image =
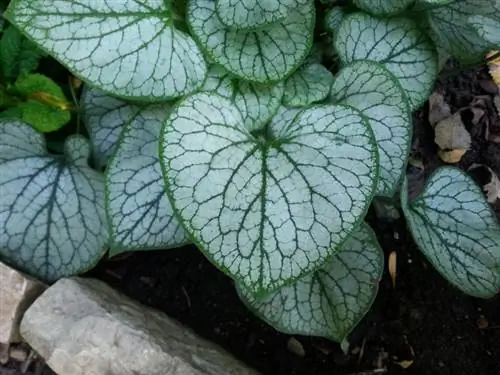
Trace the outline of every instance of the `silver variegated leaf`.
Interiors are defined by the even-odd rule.
[[[477,297],[488,298],[500,292],[500,226],[491,208],[485,199],[482,191],[472,178],[456,167],[440,167],[429,179],[421,195],[410,203],[408,199],[408,184],[406,179],[401,192],[401,202],[404,214],[414,239],[420,249],[437,270],[451,283],[464,292]]]
[[[408,96],[412,110],[416,109],[426,101],[432,91],[438,70],[437,53],[433,45],[411,19],[401,18],[380,19],[364,13],[354,13],[345,17],[335,37],[334,45],[341,60],[345,65],[357,60],[370,60],[379,62],[397,77]]]
[[[156,0],[52,0],[17,0],[11,2],[4,16],[41,48],[66,66],[72,73],[96,87],[108,93],[125,98],[152,101],[164,100],[185,95],[199,88],[203,83],[207,69],[203,55],[191,36],[174,27],[180,17],[175,12],[170,1]]]
[[[311,0],[261,0],[257,1],[253,0],[217,0],[216,3],[217,16],[224,25],[230,28],[237,29],[255,29],[284,20],[293,12],[295,8],[302,6]]]
[[[80,99],[80,108],[82,115],[82,119],[90,136],[93,160],[97,168],[101,169],[107,164],[108,160],[115,150],[122,130],[125,124],[131,121],[140,111],[142,107],[135,105],[131,105],[126,102],[110,96],[99,90],[85,86]]]
[[[87,140],[80,136],[72,136],[65,141],[64,155],[52,155],[48,153],[43,135],[25,123],[0,121],[0,255],[2,259],[25,272],[46,282],[52,282],[62,277],[76,275],[93,267],[103,255],[109,240],[104,205],[104,176],[87,165],[90,150]]]
[[[384,256],[374,233],[368,225],[364,224],[351,235],[342,247],[342,251],[337,254],[323,266],[292,284],[260,298],[253,295],[240,284],[236,284],[238,293],[243,302],[259,317],[278,330],[285,333],[312,336],[321,336],[339,342],[344,342],[349,334],[370,308],[377,294],[379,281],[382,275],[384,262]]]
[[[331,96],[334,103],[347,104],[361,111],[368,119],[376,138],[379,152],[379,178],[376,195],[392,198],[401,182],[406,166],[406,162],[409,154],[412,131],[412,121],[409,103],[404,91],[396,78],[385,68],[381,64],[369,61],[358,61],[344,67],[335,78]]]
[[[397,14],[402,12],[408,8],[416,1],[414,0],[353,0],[354,4],[365,11],[375,15],[392,15]]]
[[[283,104],[288,107],[300,107],[319,102],[326,98],[330,93],[331,88],[334,78],[331,72],[327,70],[324,66],[318,63],[312,63],[302,67],[286,80],[283,100]]]
[[[212,262],[255,293],[274,290],[312,271],[329,258],[363,219],[373,196],[377,179],[378,154],[373,134],[363,117],[356,111],[348,107],[331,105],[310,107],[293,116],[279,115],[284,120],[294,118],[288,123],[271,122],[264,132],[253,133],[244,127],[241,112],[227,99],[214,93],[199,93],[186,98],[173,109],[165,125],[161,141],[162,163],[168,194],[181,222],[192,239]]]
[[[240,80],[232,76],[224,69],[217,65],[213,65],[209,70],[208,78],[201,91],[212,91],[231,100],[241,112],[243,116],[245,126],[250,130],[257,130],[265,126],[276,112],[280,106],[284,92],[284,85],[282,81],[275,84],[262,84],[249,82]]]
[[[446,50],[454,57],[463,62],[477,62],[482,60],[487,52],[493,47],[491,42],[482,38],[475,26],[469,22],[470,17],[477,16],[486,17],[500,21],[500,3],[496,0],[468,0],[466,1],[454,1],[442,6],[433,8],[427,11],[427,21],[431,35],[437,45]]]
[[[293,9],[284,20],[253,31],[230,29],[222,23],[217,14],[215,1],[209,0],[191,0],[188,5],[187,20],[191,31],[210,58],[241,79],[253,82],[270,83],[281,81],[291,74],[303,61],[307,56],[312,44],[315,19],[315,10],[313,1],[307,1],[302,5]]]
[[[110,254],[115,255],[122,252],[133,250],[165,249],[182,246],[188,243],[187,237],[175,217],[165,191],[165,187],[160,165],[158,143],[161,127],[167,116],[170,105],[150,106],[143,109],[128,123],[124,127],[123,133],[119,140],[116,152],[111,160],[106,172],[106,208],[110,223],[111,235]]]

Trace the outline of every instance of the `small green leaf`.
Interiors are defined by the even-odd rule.
[[[116,152],[110,162],[106,174],[106,207],[110,223],[111,235],[110,254],[115,255],[125,251],[137,250],[162,249],[181,246],[189,243],[184,232],[173,215],[173,211],[166,195],[158,154],[158,140],[162,124],[167,118],[168,105],[146,107],[142,110],[130,121],[124,127]]]
[[[474,25],[469,23],[469,17],[474,16],[490,17],[493,19],[500,20],[500,3],[496,0],[468,0],[466,1],[456,1],[437,8],[431,9],[427,12],[427,20],[432,38],[437,45],[446,50],[454,57],[459,60],[466,63],[474,63],[482,60],[487,52],[492,48],[492,44],[480,36]]]
[[[263,127],[272,117],[276,112],[280,106],[284,92],[284,86],[283,82],[272,85],[253,83],[236,79],[221,67],[217,65],[214,65],[209,69],[208,78],[201,91],[213,91],[222,96],[233,101],[234,105],[238,108],[243,116],[244,123],[248,130],[257,130]]]
[[[40,60],[43,56],[33,43],[26,38],[14,27],[10,24],[3,32],[2,37],[0,40],[0,63],[3,75],[7,80],[12,81],[16,79],[17,77],[34,71],[38,66]]]
[[[408,202],[408,183],[406,179],[401,192],[402,208],[412,235],[420,249],[439,272],[450,282],[464,292],[473,296],[485,298],[492,297],[500,291],[500,226],[491,208],[486,201],[482,192],[473,179],[456,167],[440,167],[429,179],[422,194],[412,202]]]
[[[406,161],[409,155],[412,132],[412,121],[409,103],[404,91],[396,78],[387,70],[381,64],[369,61],[357,61],[343,68],[336,76],[332,90],[332,99],[336,103],[349,105],[361,111],[368,119],[376,138],[380,157],[379,166],[379,180],[376,195],[392,198],[396,192],[406,168]]]
[[[188,34],[173,27],[179,17],[173,12],[171,1],[101,0],[61,0],[54,4],[49,4],[44,0],[12,0],[5,14],[6,18],[42,48],[63,64],[75,75],[99,89],[124,98],[153,101],[158,101],[182,96],[198,89],[203,83],[206,73],[206,65],[202,54],[193,39]]]
[[[20,97],[20,101],[12,112],[19,113],[19,119],[30,125],[38,131],[45,133],[55,131],[59,129],[70,121],[72,105],[67,100],[62,90],[56,83],[46,76],[39,74],[29,74],[20,76],[9,91]]]
[[[99,90],[85,86],[80,99],[80,108],[82,112],[82,118],[89,134],[92,147],[92,156],[97,168],[102,169],[107,163],[109,158],[115,150],[121,132],[126,123],[130,122],[141,110],[140,106],[129,104],[121,100],[112,97]]]
[[[331,72],[329,71],[321,64],[314,63],[312,64],[308,64],[302,67],[286,80],[285,86],[285,90],[283,98],[283,105],[291,107],[300,107],[319,102],[326,98],[329,95],[334,78]]]
[[[302,6],[311,1],[307,0],[261,0],[257,1],[253,0],[216,0],[216,5],[217,15],[222,23],[228,28],[239,29],[256,29],[274,23],[282,21],[288,17],[296,8]]]
[[[342,251],[337,254],[323,266],[292,284],[262,298],[257,298],[241,285],[236,283],[238,293],[243,302],[259,317],[279,331],[289,334],[295,334],[311,336],[320,336],[339,342],[346,340],[349,334],[371,307],[378,290],[378,284],[383,272],[383,255],[374,233],[368,225],[364,224],[351,235],[342,247]]]
[[[289,117],[280,113],[281,122],[271,121],[265,132],[251,133],[244,127],[241,112],[227,99],[214,93],[199,93],[185,98],[174,108],[165,124],[161,137],[161,162],[170,200],[179,219],[191,238],[213,263],[256,293],[274,290],[312,271],[329,258],[363,219],[373,195],[377,178],[378,155],[373,134],[365,120],[358,112],[348,107],[328,105],[311,107]]]
[[[410,6],[416,0],[353,0],[354,4],[365,11],[375,15],[392,15],[397,14],[402,12]]]
[[[227,28],[219,19],[217,15],[215,1],[209,0],[193,0],[189,2],[187,21],[193,34],[207,53],[209,57],[233,74],[244,80],[263,83],[277,82],[289,76],[302,62],[308,54],[312,44],[315,19],[315,9],[312,1],[308,1],[303,5],[292,10],[286,19],[254,31],[235,30]]]
[[[66,140],[65,155],[51,155],[47,152],[44,137],[29,126],[20,122],[0,122],[0,190],[2,194],[0,201],[0,256],[7,262],[33,276],[48,282],[52,282],[62,277],[79,274],[94,266],[104,253],[108,240],[107,226],[104,207],[104,176],[89,168],[87,164],[89,149],[87,141],[82,136],[72,136]]]
[[[500,14],[496,19],[492,17],[482,16],[475,16],[469,17],[469,22],[476,30],[482,39],[498,47],[500,46]]]
[[[348,64],[357,60],[370,60],[380,62],[392,73],[397,77],[408,96],[413,111],[427,100],[433,88],[438,71],[437,53],[433,45],[411,20],[403,18],[379,19],[363,13],[354,13],[345,17],[336,35],[334,45],[342,62]]]

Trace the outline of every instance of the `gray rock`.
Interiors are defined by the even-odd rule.
[[[160,312],[142,305],[117,292],[99,280],[74,277],[60,280],[44,292],[26,312],[21,323],[21,334],[26,340],[46,361],[55,372],[61,375],[187,375],[257,375],[255,371],[250,369],[217,346],[199,337],[190,330]]]
[[[19,326],[22,316],[31,303],[44,291],[44,285],[26,276],[14,269],[0,262],[0,343],[8,344],[21,341],[21,337],[19,333]]]

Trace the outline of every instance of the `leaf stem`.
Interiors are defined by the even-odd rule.
[[[81,124],[80,108],[78,100],[75,92],[75,88],[73,78],[71,75],[68,77],[70,93],[73,101],[75,110],[77,115],[76,134],[80,134],[80,122]]]

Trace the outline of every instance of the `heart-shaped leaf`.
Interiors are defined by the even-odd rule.
[[[255,82],[268,83],[277,82],[289,76],[302,62],[306,57],[312,45],[315,16],[315,9],[312,1],[308,1],[303,5],[293,9],[284,20],[253,31],[237,30],[228,28],[221,21],[217,15],[216,8],[216,2],[211,0],[191,0],[188,5],[187,21],[193,34],[207,53],[209,57],[233,74],[242,79]]]
[[[161,161],[170,199],[179,219],[192,239],[211,261],[254,293],[274,290],[314,270],[330,257],[363,219],[374,193],[377,177],[378,155],[373,134],[364,118],[356,111],[348,107],[328,105],[311,107],[289,117],[280,113],[280,120],[291,119],[290,123],[272,121],[267,127],[257,132],[249,132],[244,126],[240,111],[227,99],[213,93],[200,93],[185,98],[172,111],[161,135]]]
[[[320,336],[339,342],[345,341],[348,335],[370,308],[376,296],[378,289],[378,284],[383,272],[384,257],[374,233],[368,225],[364,224],[351,235],[342,247],[342,251],[335,255],[322,267],[292,284],[284,287],[262,298],[257,298],[241,285],[236,284],[238,293],[243,302],[259,317],[278,330],[285,333],[312,336]]]
[[[496,0],[468,0],[466,1],[454,1],[444,6],[438,7],[431,9],[427,12],[427,22],[430,30],[430,34],[437,45],[446,50],[454,57],[463,62],[474,62],[481,61],[486,53],[492,48],[491,43],[480,36],[474,25],[469,23],[470,16],[484,16],[499,20],[500,18],[500,3]]]
[[[373,17],[363,13],[354,13],[345,17],[335,37],[334,44],[341,60],[345,65],[357,60],[370,60],[379,62],[397,77],[408,96],[413,111],[427,100],[432,90],[438,72],[437,55],[435,48],[427,38],[410,19],[402,18],[381,19]]]
[[[158,141],[161,127],[166,118],[169,105],[145,107],[129,122],[125,125],[115,153],[109,164],[106,174],[106,207],[110,223],[111,235],[110,254],[114,255],[129,250],[137,250],[162,249],[182,246],[188,242],[184,232],[173,215],[172,209],[164,189],[164,182],[158,155]]]
[[[85,86],[80,101],[80,107],[82,114],[82,119],[86,127],[90,137],[92,148],[92,156],[97,168],[101,169],[106,165],[110,156],[112,155],[116,148],[120,134],[124,126],[134,118],[140,112],[141,107],[137,105],[133,105],[110,96],[99,90]]]
[[[14,0],[10,4],[4,16],[19,28],[41,48],[58,60],[77,76],[103,91],[125,98],[152,101],[178,97],[198,89],[203,83],[206,73],[206,65],[202,54],[193,39],[187,34],[173,27],[178,17],[173,10],[171,2],[160,0],[141,1],[135,0],[80,0],[76,2],[72,0],[56,0],[49,3],[44,0]]]
[[[392,15],[397,14],[402,12],[410,6],[416,0],[353,0],[354,4],[365,11],[375,15]]]
[[[283,82],[272,85],[253,83],[236,79],[221,67],[216,64],[210,67],[207,79],[202,90],[205,91],[214,91],[220,95],[232,100],[243,116],[245,126],[250,130],[256,130],[264,126],[272,117],[276,112],[280,106],[284,92],[284,86]]]
[[[378,63],[367,61],[357,61],[343,68],[337,75],[334,82],[331,95],[334,103],[347,104],[361,111],[368,119],[376,138],[380,157],[379,166],[379,179],[376,195],[392,198],[396,192],[406,167],[406,163],[409,153],[412,130],[412,121],[410,107],[404,91],[396,78],[386,69]]]
[[[229,28],[238,29],[254,29],[277,22],[282,21],[288,17],[294,10],[310,1],[311,0],[261,0],[257,1],[253,0],[216,0],[216,5],[217,15],[222,23]]]
[[[440,167],[429,179],[422,194],[412,202],[408,202],[408,183],[406,179],[401,192],[402,208],[412,235],[420,249],[439,272],[450,282],[465,293],[478,297],[490,298],[500,291],[500,226],[491,208],[486,201],[480,188],[473,179],[456,167]]]
[[[62,277],[81,273],[94,266],[103,254],[109,238],[107,228],[104,205],[104,176],[90,168],[87,164],[89,153],[89,143],[81,136],[72,136],[65,142],[65,155],[51,155],[47,152],[44,137],[26,124],[18,122],[0,122],[0,129],[0,246],[0,256],[7,262],[31,275],[48,282],[52,282]]]
[[[331,72],[326,69],[323,65],[316,63],[312,63],[302,67],[286,80],[285,86],[285,90],[283,98],[283,105],[291,107],[300,107],[319,102],[326,98],[329,95],[334,78]]]

